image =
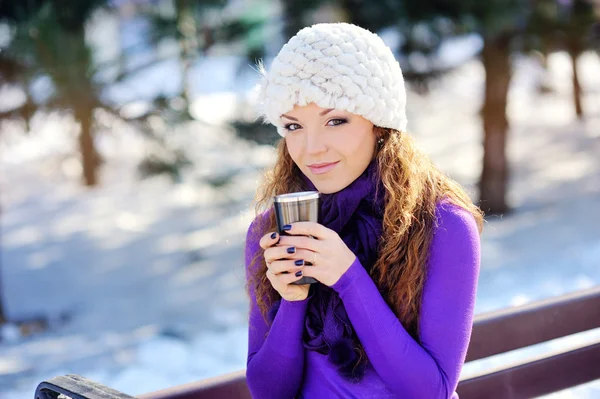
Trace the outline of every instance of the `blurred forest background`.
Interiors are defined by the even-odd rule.
[[[59,374],[80,373],[133,395],[245,368],[247,300],[244,291],[243,243],[262,169],[272,164],[277,131],[255,119],[256,60],[264,59],[267,67],[282,45],[302,27],[320,22],[348,21],[378,33],[396,54],[407,82],[409,130],[440,167],[468,188],[475,202],[487,213],[477,311],[483,312],[598,285],[600,281],[600,1],[583,0],[395,1],[185,0],[0,0],[0,398],[28,397],[38,380]]]

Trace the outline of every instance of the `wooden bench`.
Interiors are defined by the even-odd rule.
[[[591,289],[522,306],[479,315],[475,319],[472,336],[466,360],[470,362],[600,327],[600,286]],[[600,337],[591,343],[574,349],[533,359],[461,380],[457,390],[461,399],[529,398],[551,393],[592,381],[600,379]],[[245,378],[245,369],[226,375],[175,387],[139,396],[138,399],[212,399],[216,398],[251,399]],[[38,384],[35,399],[55,399],[58,395],[54,392],[60,392],[74,399],[133,399],[128,395],[120,393],[79,376],[72,375],[56,377]]]

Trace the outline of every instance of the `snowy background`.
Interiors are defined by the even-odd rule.
[[[163,176],[140,181],[135,168],[144,154],[144,143],[137,131],[116,122],[96,137],[104,160],[98,188],[86,189],[79,182],[80,166],[73,157],[74,133],[70,116],[53,112],[35,117],[28,137],[21,134],[18,126],[5,125],[1,138],[1,282],[5,310],[9,320],[22,320],[44,315],[51,318],[46,331],[22,337],[13,324],[3,326],[0,348],[0,399],[31,398],[38,382],[56,375],[76,373],[132,395],[136,395],[245,368],[247,344],[247,300],[244,290],[243,247],[246,229],[252,218],[252,200],[262,169],[274,162],[273,148],[241,140],[225,122],[237,114],[251,111],[252,89],[256,77],[251,68],[237,76],[240,60],[233,56],[214,56],[195,63],[190,73],[195,101],[193,108],[197,120],[177,127],[177,137],[194,157],[195,168],[187,170],[178,184]],[[586,118],[578,122],[572,109],[570,60],[565,54],[550,55],[547,80],[555,91],[542,95],[536,90],[543,73],[535,59],[515,57],[508,112],[511,125],[508,151],[511,170],[509,201],[516,211],[508,216],[488,218],[482,237],[482,265],[476,309],[480,313],[593,287],[600,283],[600,58],[588,52],[579,61]],[[483,93],[484,71],[479,61],[472,60],[434,84],[429,95],[408,92],[409,129],[433,160],[474,194],[481,165],[481,124],[478,115]],[[170,92],[169,80],[162,77],[178,73],[177,65],[166,62],[109,93],[134,110],[148,90]],[[592,331],[464,366],[464,376],[500,364],[598,339],[600,330]],[[600,398],[600,381],[549,396],[555,398]],[[112,41],[110,20],[101,22],[106,33],[96,40]],[[210,184],[210,179],[224,177],[224,185]]]

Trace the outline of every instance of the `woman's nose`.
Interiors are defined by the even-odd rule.
[[[321,153],[326,151],[327,147],[320,132],[316,131],[306,133],[306,153],[312,155]]]

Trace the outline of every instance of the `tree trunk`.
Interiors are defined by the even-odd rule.
[[[182,86],[182,96],[186,103],[186,107],[189,107],[191,100],[191,94],[189,72],[191,66],[192,60],[198,56],[198,42],[197,37],[198,35],[196,22],[192,7],[192,3],[188,0],[176,0],[175,3],[178,32],[179,37],[178,41],[180,49],[179,56],[181,67],[182,78],[181,82]],[[210,46],[212,43],[204,43],[205,46]]]
[[[569,45],[569,55],[570,55],[573,72],[573,93],[575,110],[576,114],[579,119],[583,118],[583,113],[581,97],[582,92],[580,84],[579,77],[577,69],[577,61],[579,57],[580,53],[578,46],[574,45]]]
[[[509,42],[508,38],[493,40],[487,40],[484,44],[482,55],[483,63],[486,72],[484,105],[482,110],[484,134],[484,141],[483,166],[479,184],[480,206],[483,211],[489,214],[502,214],[509,210],[506,201],[508,174],[508,166],[506,152],[508,121],[506,113],[507,99],[511,75]]]
[[[7,320],[6,319],[4,309],[4,289],[3,285],[2,272],[1,274],[2,269],[1,256],[0,258],[0,326],[4,324]],[[0,208],[0,217],[2,214],[2,208]]]
[[[97,183],[97,168],[99,165],[99,158],[95,148],[92,132],[93,116],[93,108],[84,104],[79,105],[75,110],[75,116],[80,125],[79,141],[83,171],[83,177],[84,183],[88,186],[95,186]]]
[[[311,9],[303,2],[291,0],[283,0],[281,3],[284,22],[283,32],[285,36],[283,40],[287,41],[292,37],[300,30],[306,26],[306,15]]]
[[[363,1],[359,0],[342,0],[340,3],[345,12],[347,13],[350,24],[351,23],[364,28],[374,30],[372,26],[378,22],[373,20],[363,12],[364,5]]]
[[[550,53],[550,46],[547,39],[543,38],[542,37],[542,41],[540,55],[540,62],[542,69],[542,71],[538,86],[538,92],[542,94],[549,93],[554,91],[551,84],[549,68],[548,61],[548,57]]]

